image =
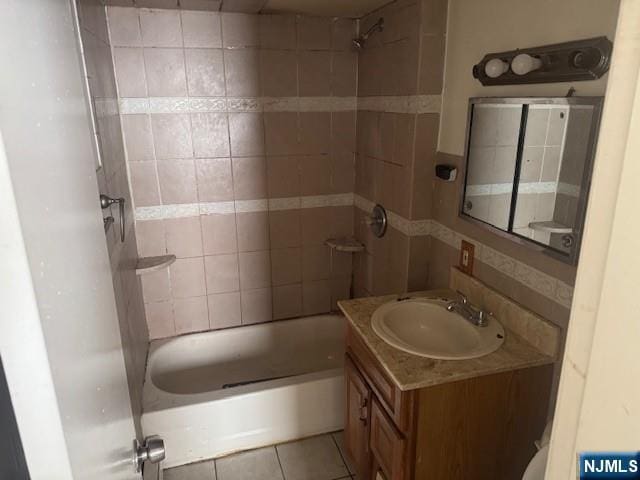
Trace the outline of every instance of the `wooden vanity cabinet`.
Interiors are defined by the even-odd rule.
[[[402,392],[391,379],[360,337],[350,327],[347,334],[347,348],[345,366],[346,396],[345,446],[347,455],[355,466],[358,480],[509,480],[520,479],[535,450],[534,444],[544,429],[553,368],[552,364],[494,374]]]

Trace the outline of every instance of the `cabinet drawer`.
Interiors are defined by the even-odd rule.
[[[375,392],[378,398],[399,429],[404,432],[408,432],[411,426],[411,417],[413,412],[414,402],[414,391],[402,392],[389,377],[369,349],[361,339],[358,334],[349,327],[347,335],[347,350],[350,355],[368,382]]]
[[[393,423],[387,416],[378,402],[374,399],[372,403],[371,415],[370,447],[375,458],[376,462],[381,468],[386,478],[393,480],[404,480],[407,478],[406,471],[408,466],[407,455],[407,442],[400,432],[396,429]]]

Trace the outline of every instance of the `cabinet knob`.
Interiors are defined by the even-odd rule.
[[[360,414],[359,418],[365,425],[368,417],[368,408],[367,410],[368,402],[368,398],[365,397],[361,399],[360,406]]]

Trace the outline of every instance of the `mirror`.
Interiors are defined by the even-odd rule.
[[[470,100],[466,150],[466,172],[460,215],[479,224],[548,253],[568,263],[576,263],[578,255],[602,102],[602,97],[570,97],[566,98],[475,98]]]

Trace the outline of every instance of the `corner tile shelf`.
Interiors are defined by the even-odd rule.
[[[339,238],[335,238],[327,239],[324,243],[332,249],[337,251],[351,253],[355,253],[360,252],[364,250],[364,245],[359,242],[353,237],[343,237]]]
[[[143,257],[139,258],[136,265],[136,274],[141,275],[154,272],[166,268],[173,263],[176,259],[176,255],[161,255],[163,256]]]

